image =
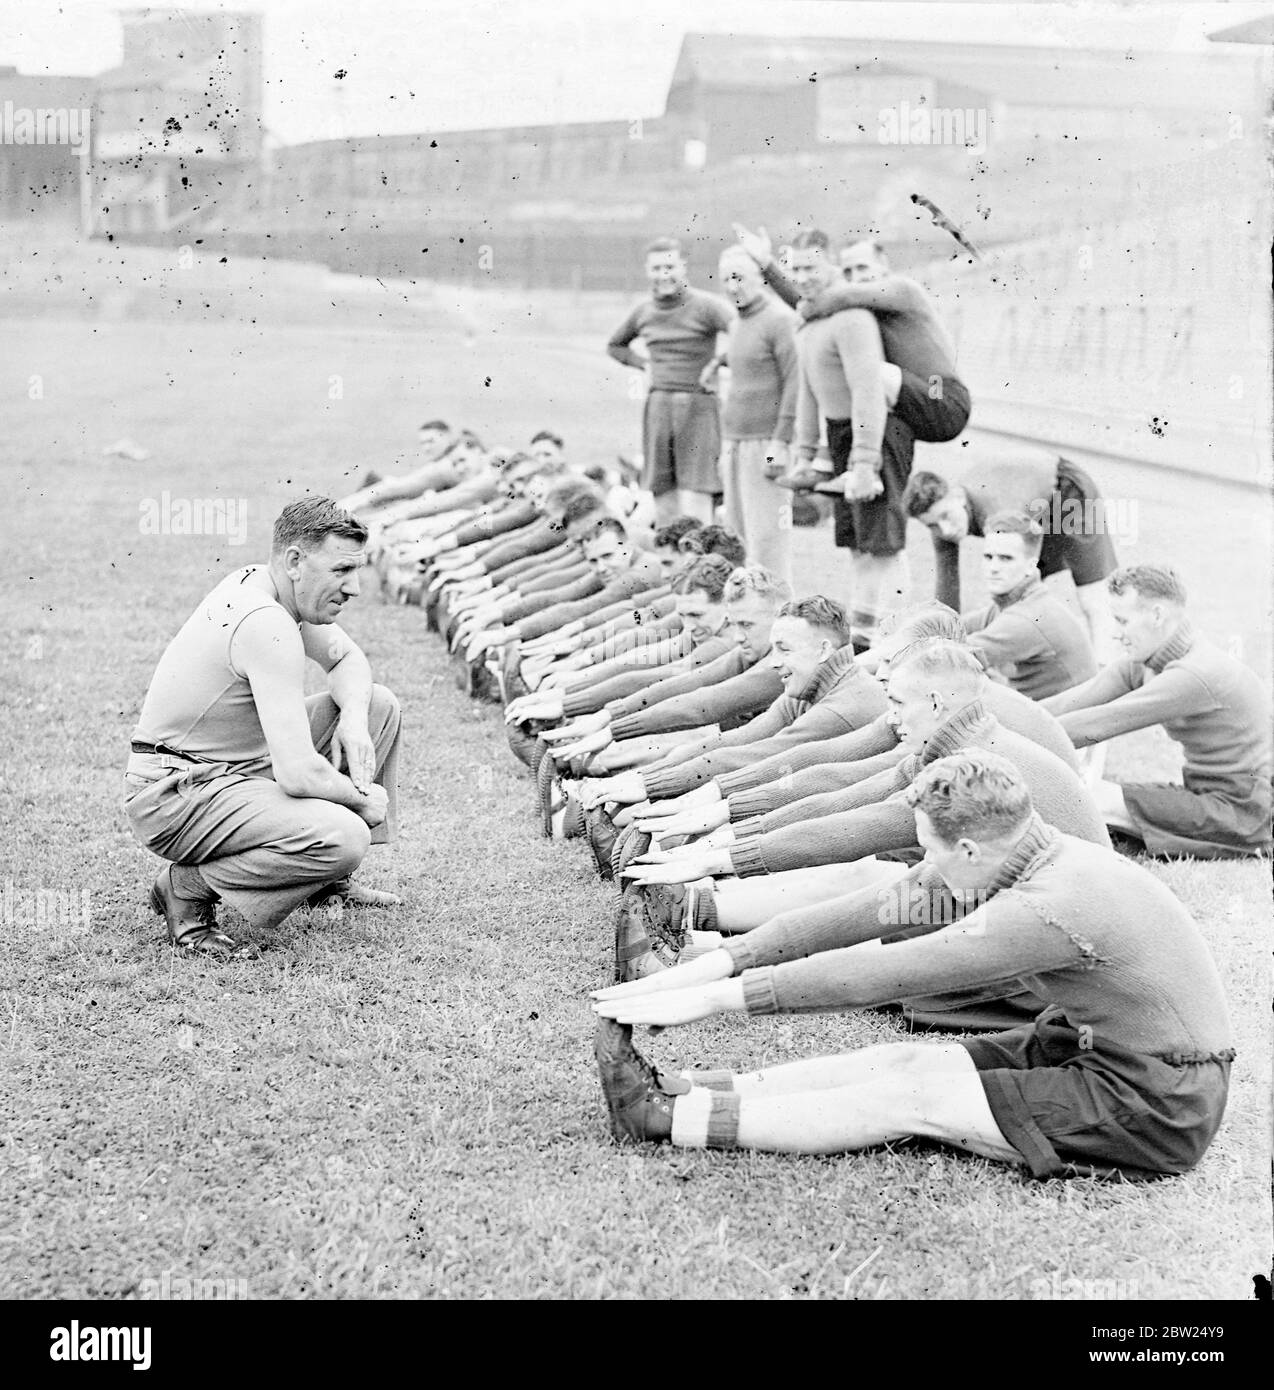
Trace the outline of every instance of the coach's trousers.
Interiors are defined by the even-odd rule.
[[[159,754],[132,754],[125,777],[124,807],[137,840],[152,852],[176,864],[197,865],[207,885],[256,927],[274,927],[319,888],[347,877],[360,865],[371,843],[388,843],[395,835],[397,774],[401,718],[398,700],[386,687],[374,685],[367,724],[376,752],[375,781],[385,789],[388,798],[387,819],[373,831],[353,810],[323,799],[289,797],[273,779],[269,766],[198,762]],[[305,700],[315,750],[328,757],[340,712],[329,694],[318,694]]]

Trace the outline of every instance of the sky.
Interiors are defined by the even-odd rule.
[[[357,0],[189,0],[184,10],[251,10],[264,15],[265,124],[280,143],[335,136],[590,120],[633,120],[660,114],[682,36],[691,31],[969,41],[1187,51],[1207,49],[1206,32],[1270,12],[1274,2],[1225,4],[1130,4],[1099,0],[1062,4],[875,3],[868,0],[644,0],[640,6],[616,5],[607,0]],[[27,73],[96,74],[118,64],[121,54],[118,10],[135,7],[113,0],[0,0],[0,61]]]

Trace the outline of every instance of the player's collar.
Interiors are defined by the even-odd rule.
[[[1059,831],[1044,823],[1038,812],[1033,812],[1024,832],[988,886],[988,895],[1010,888],[1034,874],[1042,862],[1054,853],[1060,842]]]
[[[683,286],[672,296],[657,296],[652,293],[651,298],[654,305],[661,309],[669,309],[677,307],[685,302],[689,294],[689,286]]]
[[[1169,639],[1150,656],[1143,664],[1155,674],[1161,673],[1168,664],[1185,656],[1192,648],[1196,640],[1196,636],[1188,620],[1184,620]]]
[[[1000,596],[993,596],[993,602],[997,608],[1004,609],[1017,603],[1042,582],[1037,573],[1028,576],[1017,585]]]
[[[835,687],[850,668],[861,671],[856,664],[852,644],[848,644],[837,650],[819,665],[813,677],[799,698],[810,703],[815,703]]]
[[[992,722],[981,699],[976,699],[955,712],[926,739],[921,761],[924,765],[943,757],[956,753],[986,735]]]

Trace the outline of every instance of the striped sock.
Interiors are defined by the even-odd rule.
[[[682,1074],[694,1087],[723,1092],[730,1092],[734,1090],[734,1074],[727,1069],[688,1071]]]
[[[719,920],[714,890],[708,889],[695,889],[693,895],[693,903],[692,910],[688,917],[688,925],[694,932],[719,932]]]
[[[673,1108],[671,1141],[680,1147],[711,1148],[734,1148],[737,1144],[740,1098],[736,1093],[696,1088],[678,1098]]]

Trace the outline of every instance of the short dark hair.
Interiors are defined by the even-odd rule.
[[[551,490],[546,499],[546,510],[559,514],[564,524],[579,520],[602,508],[602,496],[592,484],[582,479],[571,477]]]
[[[977,747],[935,760],[918,774],[905,794],[908,806],[927,815],[937,836],[947,845],[954,845],[963,837],[997,840],[1025,827],[1033,811],[1029,789],[1019,770],[1008,759]]]
[[[1117,596],[1131,589],[1142,599],[1151,601],[1158,600],[1184,606],[1187,600],[1186,589],[1178,573],[1170,566],[1160,563],[1144,563],[1118,569],[1108,577],[1107,586],[1110,592]]]
[[[653,543],[655,547],[677,547],[682,538],[686,535],[703,529],[703,523],[697,519],[686,515],[679,515],[653,533]]]
[[[451,429],[447,422],[439,419],[435,419],[427,422],[418,427],[419,431],[431,430],[446,433]]]
[[[542,429],[532,436],[530,442],[532,446],[541,441],[550,442],[560,449],[564,449],[564,442],[561,436],[547,429]]]
[[[684,258],[684,253],[681,241],[677,238],[670,236],[661,236],[653,239],[644,247],[643,256],[647,256],[658,253],[673,252]]]
[[[851,235],[842,242],[840,249],[842,253],[849,250],[854,246],[861,244],[868,246],[876,258],[887,259],[887,254],[883,245],[874,235],[867,235],[859,236]]]
[[[746,556],[745,547],[740,537],[730,529],[720,525],[713,524],[704,526],[697,534],[697,539],[701,542],[703,554],[719,554],[730,560],[736,568],[744,563]]]
[[[950,490],[948,482],[940,476],[930,471],[922,470],[913,474],[904,492],[902,500],[904,510],[907,516],[918,519],[922,517],[935,505],[944,499]]]
[[[369,532],[363,524],[327,497],[307,497],[288,504],[277,517],[273,527],[272,553],[281,554],[294,544],[304,553],[321,548],[328,535],[334,535],[364,545],[368,539]]]
[[[792,250],[818,249],[826,255],[830,254],[831,244],[830,239],[826,233],[816,228],[799,231],[790,244]]]
[[[585,544],[608,534],[613,534],[625,541],[628,539],[628,532],[623,522],[610,515],[604,515],[590,529],[584,538]]]
[[[815,595],[784,604],[777,616],[798,618],[825,633],[834,640],[834,647],[843,648],[850,640],[851,632],[850,616],[845,607],[835,600],[823,595]]]
[[[1022,537],[1025,554],[1038,556],[1042,545],[1043,536],[1042,529],[1038,522],[1023,512],[1002,511],[989,518],[984,527],[984,536],[989,536],[996,533],[1005,534],[1015,534]]]
[[[684,594],[693,590],[703,591],[712,602],[722,602],[726,584],[735,567],[727,558],[719,554],[704,554],[699,556],[673,584],[674,593]]]

